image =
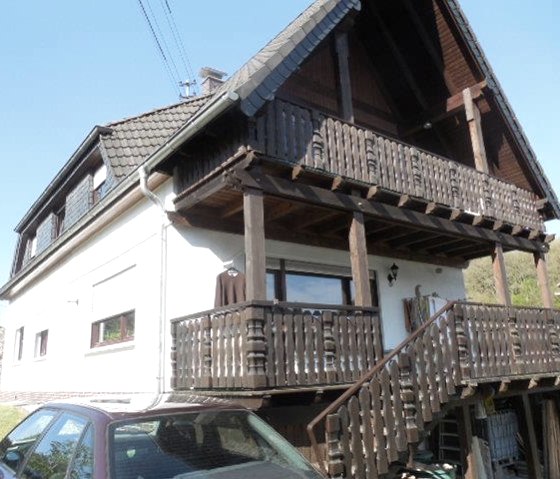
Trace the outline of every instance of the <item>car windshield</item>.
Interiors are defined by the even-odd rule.
[[[135,479],[139,477],[154,479],[180,478],[189,479],[243,479],[251,477],[260,477],[270,479],[286,479],[295,478],[317,479],[321,477],[293,447],[269,426],[251,412],[229,410],[178,414],[118,423],[111,427],[111,460],[112,476],[116,479]]]

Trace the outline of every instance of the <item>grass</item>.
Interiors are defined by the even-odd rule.
[[[0,438],[4,437],[17,423],[27,415],[26,411],[22,409],[10,406],[0,405]]]

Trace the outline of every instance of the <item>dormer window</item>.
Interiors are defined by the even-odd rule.
[[[35,257],[37,250],[37,239],[36,235],[33,235],[33,236],[29,238],[27,245],[27,253],[28,258],[31,258]]]
[[[66,210],[65,205],[64,205],[58,209],[55,213],[55,220],[54,229],[55,227],[54,236],[55,238],[59,237],[63,232],[64,230],[64,226]]]
[[[107,176],[107,168],[104,164],[94,171],[93,177],[92,196],[93,201],[92,201],[94,205],[98,203],[103,196],[104,192],[103,189],[106,182]]]

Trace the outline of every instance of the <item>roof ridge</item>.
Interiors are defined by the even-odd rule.
[[[119,120],[113,121],[102,126],[110,128],[130,121],[139,119],[157,113],[184,105],[190,104],[200,100],[209,99],[213,94],[207,94],[191,98],[175,103],[155,108],[146,112],[128,117],[123,118]]]

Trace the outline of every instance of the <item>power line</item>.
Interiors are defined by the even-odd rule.
[[[195,75],[193,70],[181,36],[178,29],[174,16],[173,12],[170,5],[169,0],[160,0],[160,3],[165,14],[168,24],[173,36],[176,47],[179,53],[183,63],[183,65],[187,74],[188,78],[187,80],[194,80]]]
[[[178,84],[182,79],[182,75],[180,74],[174,59],[171,49],[170,49],[166,40],[166,36],[160,27],[157,18],[151,5],[150,0],[144,0],[147,6],[153,20],[153,24],[154,24],[161,43],[164,49],[176,75],[175,78]]]
[[[154,40],[161,58],[162,58],[164,64],[168,75],[172,83],[174,89],[180,97],[179,83],[174,76],[167,57],[165,53],[161,43],[143,4],[142,0],[137,0],[142,12],[145,19],[151,32],[153,39]]]

